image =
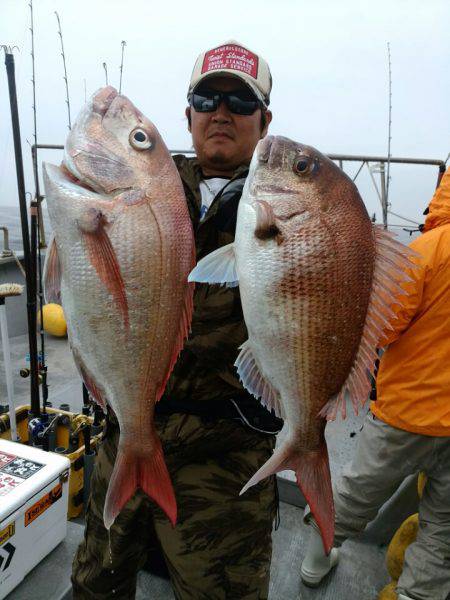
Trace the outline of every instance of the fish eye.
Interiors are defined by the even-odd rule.
[[[316,164],[314,160],[307,156],[302,156],[294,162],[293,169],[294,172],[300,175],[305,175],[311,173],[315,168]]]
[[[143,150],[150,149],[153,145],[152,141],[146,132],[146,131],[141,128],[136,128],[130,133],[129,140],[131,146],[138,150]]]

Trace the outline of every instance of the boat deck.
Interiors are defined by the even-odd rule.
[[[301,584],[299,573],[301,561],[304,555],[308,538],[308,532],[302,521],[302,500],[290,474],[281,481],[280,526],[273,534],[273,557],[271,571],[270,600],[305,600],[312,599],[333,600],[376,600],[378,592],[389,580],[385,565],[386,544],[402,520],[416,511],[417,499],[414,480],[406,480],[397,494],[380,512],[376,520],[369,525],[365,533],[357,541],[349,540],[342,547],[340,564],[333,575],[328,578],[319,589],[311,590]],[[31,597],[49,600],[66,600],[71,597],[70,586],[70,570],[72,557],[83,534],[83,526],[79,523],[70,522],[67,539],[32,571],[15,591],[7,599],[26,600]],[[67,340],[46,336],[46,354],[48,369],[49,399],[54,407],[68,403],[73,411],[81,410],[82,402],[81,381],[72,360]],[[337,476],[343,464],[349,460],[354,450],[363,419],[363,415],[357,418],[351,416],[344,422],[337,422],[327,426],[327,437],[333,479]],[[28,350],[28,338],[24,334],[10,339],[14,375],[15,397],[16,406],[29,402],[29,379],[19,378],[19,368],[26,366],[25,359]],[[137,600],[147,598],[174,599],[169,582],[141,571],[138,580]],[[2,357],[0,352],[0,404],[4,403],[6,391]]]

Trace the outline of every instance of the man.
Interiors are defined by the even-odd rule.
[[[360,437],[356,454],[350,466],[346,467],[334,490],[336,517],[335,545],[339,547],[346,538],[357,535],[376,515],[380,507],[395,491],[407,475],[423,470],[427,473],[427,481],[419,507],[419,528],[416,540],[406,550],[403,572],[397,584],[398,600],[447,600],[450,595],[450,170],[448,169],[429,206],[422,236],[409,245],[419,254],[418,268],[412,271],[408,297],[402,297],[393,329],[384,340],[389,345],[381,360],[377,380],[377,400],[371,404],[371,409]],[[338,560],[337,548],[325,557],[317,526],[308,514],[305,519],[311,522],[311,540],[300,572],[305,585],[317,586]]]
[[[238,289],[196,284],[192,330],[157,409],[156,423],[178,504],[178,522],[174,529],[159,508],[141,492],[136,493],[117,518],[108,535],[102,516],[104,500],[115,457],[118,438],[118,425],[113,413],[109,414],[106,434],[98,455],[87,512],[85,537],[74,560],[73,583],[75,599],[135,598],[136,572],[143,566],[149,548],[162,549],[176,597],[183,600],[248,599],[267,599],[270,567],[272,522],[277,508],[275,480],[271,478],[240,498],[239,492],[244,483],[272,455],[275,434],[282,425],[244,390],[233,366],[239,347],[247,338]],[[237,42],[231,41],[198,56],[189,87],[186,114],[197,158],[173,157],[183,182],[196,239],[197,259],[233,241],[238,204],[252,155],[258,141],[266,135],[271,118],[269,108],[271,77],[267,62]]]

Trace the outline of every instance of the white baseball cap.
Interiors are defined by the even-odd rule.
[[[230,40],[221,45],[200,54],[195,63],[188,90],[188,97],[199,83],[209,77],[216,76],[236,77],[242,80],[252,91],[265,107],[269,106],[272,83],[272,79],[269,67],[265,60],[235,40]]]

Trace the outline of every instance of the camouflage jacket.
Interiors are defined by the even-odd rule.
[[[191,333],[179,357],[162,398],[157,407],[157,413],[181,412],[214,417],[237,417],[239,411],[254,425],[274,432],[280,428],[280,421],[267,412],[243,387],[238,378],[234,364],[239,352],[239,347],[248,337],[243,315],[238,287],[232,288],[216,285],[196,284],[194,299],[194,310]],[[197,261],[218,248],[234,241],[238,203],[249,167],[243,165],[237,169],[230,181],[214,199],[204,219],[200,223],[201,195],[199,185],[203,177],[197,158],[187,158],[183,155],[175,155],[174,159],[182,179],[195,236]]]

